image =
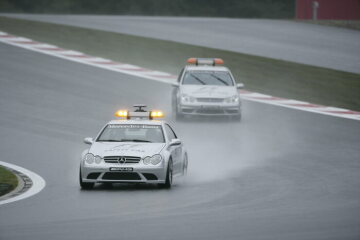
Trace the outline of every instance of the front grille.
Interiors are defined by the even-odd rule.
[[[135,163],[139,163],[141,159],[140,157],[128,156],[105,156],[104,159],[105,162],[108,163],[128,164]]]
[[[104,180],[141,180],[141,176],[140,178],[139,174],[132,172],[108,172],[104,174],[102,178]]]
[[[226,111],[227,113],[231,113],[234,114],[239,113],[239,110],[235,109],[234,110],[232,109],[227,109]]]
[[[195,110],[191,109],[183,109],[181,110],[185,113],[191,113]]]
[[[203,114],[224,114],[224,110],[220,109],[198,109],[197,112]]]
[[[222,98],[197,98],[197,101],[200,102],[215,103],[220,103],[224,101],[224,99]]]
[[[97,179],[101,173],[99,172],[95,172],[88,174],[87,179]]]
[[[144,177],[148,180],[158,180],[157,176],[151,173],[143,173]]]

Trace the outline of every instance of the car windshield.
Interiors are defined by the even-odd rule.
[[[108,124],[97,139],[98,142],[139,142],[160,143],[164,143],[164,137],[162,127],[159,125],[155,125],[133,124]]]
[[[185,75],[182,84],[187,85],[212,85],[229,86],[233,86],[234,84],[231,76],[228,72],[224,71],[189,71],[185,73]]]

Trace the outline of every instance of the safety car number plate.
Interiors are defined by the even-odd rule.
[[[108,170],[113,171],[125,172],[129,172],[133,171],[133,168],[131,167],[112,167]]]

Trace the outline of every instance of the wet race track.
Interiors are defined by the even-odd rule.
[[[42,176],[46,182],[45,189],[31,198],[0,206],[0,239],[244,239],[360,239],[360,147],[360,122],[246,101],[243,102],[243,119],[241,123],[224,119],[194,119],[177,123],[171,116],[171,86],[166,84],[113,72],[63,60],[0,43],[0,110],[1,160],[27,168]],[[166,117],[185,144],[189,154],[189,170],[187,179],[179,179],[171,190],[163,190],[151,185],[116,185],[112,188],[100,184],[92,191],[83,191],[79,189],[78,178],[80,155],[86,145],[82,143],[83,137],[93,137],[104,124],[113,117],[115,110],[135,103],[145,103],[149,106],[164,110]]]

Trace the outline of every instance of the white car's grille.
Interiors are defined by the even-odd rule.
[[[141,159],[140,157],[126,156],[105,156],[104,159],[105,162],[108,163],[128,164],[131,163],[139,163]]]
[[[219,103],[224,101],[224,99],[222,98],[197,98],[197,101],[200,102],[215,103]]]

